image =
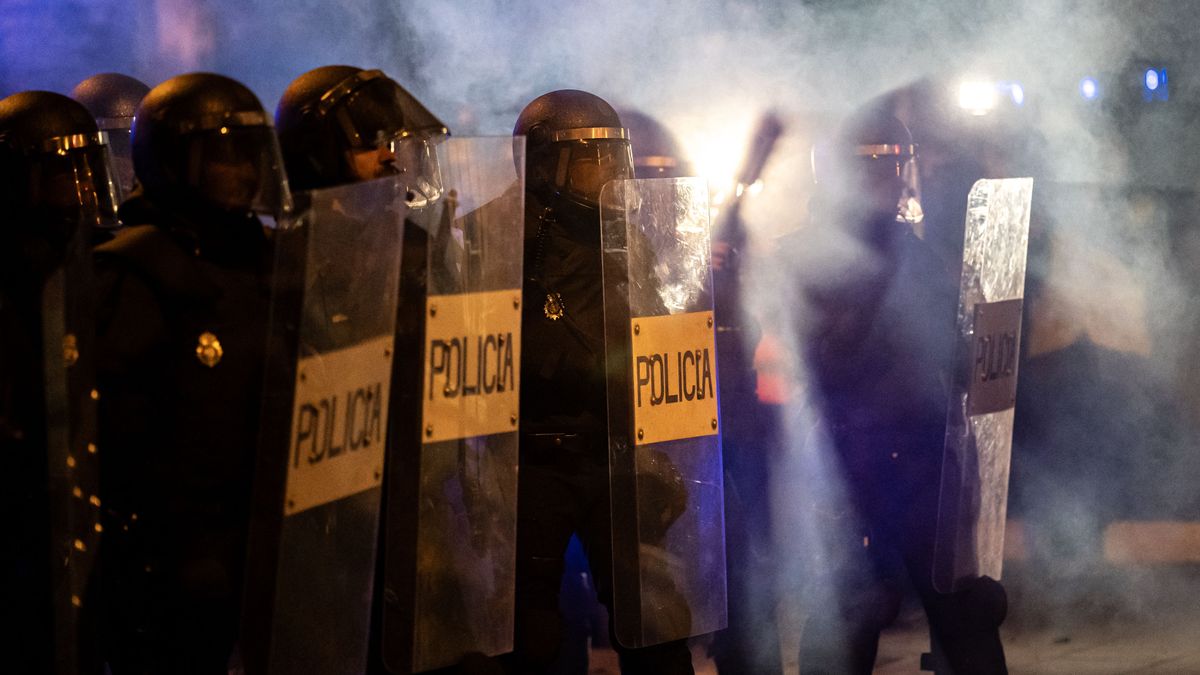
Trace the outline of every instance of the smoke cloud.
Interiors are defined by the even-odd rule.
[[[809,148],[840,116],[874,97],[924,77],[951,97],[964,77],[1022,83],[1023,106],[1001,99],[989,120],[1018,129],[1031,150],[1022,164],[990,163],[1003,168],[1036,167],[1029,306],[1027,346],[1053,352],[1083,339],[1137,361],[1154,377],[1126,400],[1108,400],[1104,409],[1071,408],[1046,424],[1093,431],[1100,416],[1115,416],[1133,429],[1161,425],[1158,400],[1177,405],[1172,426],[1200,408],[1194,397],[1179,397],[1196,382],[1194,336],[1199,323],[1191,298],[1200,280],[1192,262],[1200,249],[1191,194],[1200,171],[1200,131],[1189,123],[1200,59],[1196,14],[1185,0],[1149,4],[1060,0],[927,1],[641,0],[583,3],[506,0],[435,2],[276,0],[248,3],[231,0],[0,0],[0,94],[36,87],[64,91],[96,71],[121,70],[154,84],[181,71],[214,70],[243,80],[271,110],[289,81],[310,68],[335,63],[382,68],[426,102],[459,135],[509,134],[519,110],[537,95],[557,88],[580,88],[656,116],[679,136],[701,169],[720,185],[731,178],[758,115],[777,110],[789,126],[763,177],[765,188],[742,209],[755,253],[766,257],[778,235],[801,230],[813,251],[795,269],[758,262],[743,300],[752,317],[776,316],[775,329],[804,319],[793,273],[816,279],[854,261],[861,252],[805,218],[811,183]],[[1129,448],[1138,481],[1128,486],[1130,502],[1153,503],[1173,517],[1198,517],[1186,487],[1200,479],[1186,431],[1167,433],[1144,464],[1137,463],[1144,446]],[[804,493],[829,466],[802,456],[776,473],[780,521],[803,530]],[[1072,493],[1031,495],[1041,513],[1086,511],[1108,495],[1101,471]],[[1170,61],[1172,100],[1155,107],[1139,100],[1136,67],[1158,59]],[[1055,434],[1047,432],[1015,450],[1030,453],[1029,472],[1052,472]],[[788,417],[786,447],[805,449],[812,415],[794,410]],[[1096,538],[1095,523],[1058,522],[1059,535],[1081,545]],[[1096,77],[1101,95],[1090,104],[1077,93],[1083,76]],[[1073,396],[1071,386],[1049,381],[1046,396]],[[1051,481],[1029,480],[1027,489],[1063,490]],[[777,477],[808,478],[788,491]],[[978,122],[973,138],[989,136],[987,122]],[[1048,407],[1034,395],[1024,406]],[[1089,461],[1084,448],[1073,458]]]

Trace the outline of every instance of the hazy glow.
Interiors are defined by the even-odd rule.
[[[993,83],[985,81],[968,81],[962,83],[959,88],[958,101],[960,107],[974,115],[984,115],[991,111],[996,105],[996,87]]]

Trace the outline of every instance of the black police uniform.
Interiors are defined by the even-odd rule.
[[[231,224],[219,243],[196,239],[192,216],[161,210],[142,196],[122,206],[123,221],[137,224],[96,251],[99,303],[101,440],[111,450],[103,463],[104,496],[108,515],[107,563],[113,665],[140,672],[148,648],[151,667],[213,673],[224,670],[235,640],[251,480],[261,400],[269,291],[269,246],[260,222],[247,216]]]
[[[816,328],[808,334],[807,359],[815,381],[820,407],[854,514],[847,520],[825,523],[827,542],[839,566],[834,594],[842,606],[809,619],[802,638],[801,661],[804,672],[871,673],[881,630],[895,618],[906,581],[917,591],[928,617],[936,653],[942,648],[953,673],[1004,672],[1004,659],[997,629],[1004,616],[1004,591],[989,578],[958,594],[940,594],[932,586],[932,568],[945,430],[945,413],[954,358],[957,287],[938,255],[891,215],[867,226],[869,246],[880,266],[850,282],[810,290]]]

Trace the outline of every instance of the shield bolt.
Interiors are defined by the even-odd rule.
[[[74,468],[76,465],[76,460],[72,455],[68,455],[66,460],[66,464],[68,468]]]
[[[712,329],[713,325],[713,319],[712,317],[708,317],[706,321],[707,327]]]
[[[386,358],[390,358],[392,354],[392,349],[390,348],[385,348],[384,353],[384,357]]]
[[[96,454],[98,450],[97,444],[93,443],[87,443],[87,450],[89,454]]]
[[[77,595],[71,595],[71,602],[72,606],[78,608],[82,606],[81,598]]]
[[[635,324],[634,327],[634,334],[636,335],[640,335],[640,324]]]
[[[80,355],[77,338],[74,334],[66,334],[63,339],[63,350],[64,362],[67,368],[74,366],[78,362]]]
[[[294,509],[295,507],[295,501],[292,499],[288,499],[287,502],[287,506],[289,510]]]
[[[435,317],[437,312],[437,306],[435,305],[431,305],[429,309],[429,312],[431,317]]]
[[[520,298],[519,296],[515,296],[512,301],[514,310],[519,309],[520,305]]]
[[[374,470],[374,479],[378,482],[381,478],[381,472],[378,468]]]
[[[427,425],[425,432],[427,437],[432,437],[433,433],[434,433],[434,429],[432,425]]]
[[[638,440],[642,440],[644,437],[644,430],[639,428],[637,431],[637,436]]]
[[[90,396],[92,400],[99,400],[100,396],[100,392],[96,389],[92,389],[90,393]]]
[[[306,373],[305,371],[301,371],[299,375],[299,378],[301,382],[305,382],[306,380]]]
[[[711,421],[711,428],[715,431],[718,427],[718,423],[717,419],[713,418]]]
[[[516,426],[518,422],[518,416],[515,414],[510,414],[510,423],[514,426]]]

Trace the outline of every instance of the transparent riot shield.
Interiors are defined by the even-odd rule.
[[[5,661],[13,671],[71,673],[96,669],[94,624],[88,621],[95,597],[89,590],[101,532],[96,411],[94,323],[88,227],[77,227],[52,267],[42,268],[31,257],[8,268],[0,294],[0,322],[3,328],[0,373],[0,447],[5,458],[3,502],[16,517],[10,526],[9,551],[1,557],[6,587],[3,615],[6,619]]]
[[[407,211],[400,182],[389,178],[302,194],[308,206],[278,231],[272,298],[269,359],[255,491],[242,648],[248,673],[358,673],[366,670],[370,616],[389,408],[403,223]]]
[[[523,139],[507,137],[451,138],[435,147],[441,190],[439,197],[411,211],[407,228],[400,326],[392,411],[395,422],[387,460],[382,599],[378,629],[382,661],[391,673],[414,673],[455,665],[468,653],[495,655],[512,651],[514,612],[522,262],[524,221]]]
[[[719,630],[726,626],[724,511],[710,245],[709,203],[705,183],[697,178],[613,181],[601,193],[606,358],[608,393],[614,624],[617,641],[628,647],[643,647]]]
[[[1032,178],[979,180],[969,192],[957,326],[959,338],[954,384],[949,405],[933,571],[934,588],[942,592],[954,592],[964,584],[983,575],[998,579],[1001,575],[1010,460],[1032,188]]]

